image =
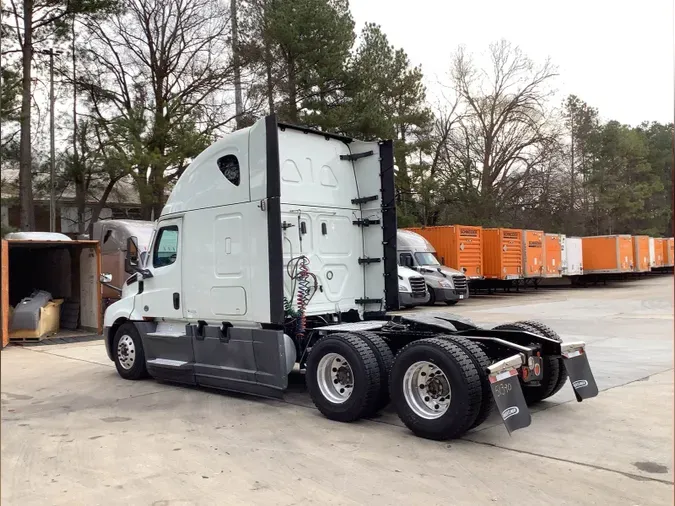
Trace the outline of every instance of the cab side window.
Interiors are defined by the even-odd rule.
[[[400,265],[404,266],[405,267],[413,267],[414,265],[413,256],[409,253],[401,253],[400,256]]]
[[[158,233],[157,238],[154,244],[153,259],[153,267],[157,268],[173,264],[177,260],[178,238],[179,232],[177,226],[168,226],[160,229]]]

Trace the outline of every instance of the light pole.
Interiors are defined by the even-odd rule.
[[[54,85],[54,58],[55,54],[61,54],[52,48],[38,52],[47,55],[50,57],[50,119],[50,232],[55,232],[56,228],[55,224],[56,218],[55,185],[55,121],[54,106],[55,102]]]

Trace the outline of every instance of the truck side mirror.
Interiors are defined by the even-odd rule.
[[[129,274],[134,274],[137,270],[139,263],[139,255],[137,238],[134,236],[130,236],[132,237],[127,238],[125,260],[125,271]]]

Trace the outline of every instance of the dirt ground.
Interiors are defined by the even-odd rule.
[[[434,442],[414,437],[390,410],[373,419],[345,425],[324,419],[313,406],[298,377],[282,402],[162,384],[152,380],[133,382],[122,380],[107,357],[101,340],[30,347],[10,346],[1,352],[2,464],[1,493],[2,505],[238,505],[364,504],[459,505],[470,504],[673,505],[673,276],[665,276],[579,289],[540,289],[527,292],[474,297],[455,307],[434,309],[463,314],[486,326],[522,319],[539,319],[557,330],[565,340],[585,340],[591,365],[601,391],[598,397],[577,404],[570,385],[535,409],[531,426],[509,436],[499,419],[494,417],[458,441]]]

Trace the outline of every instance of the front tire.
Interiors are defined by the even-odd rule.
[[[417,436],[434,440],[445,440],[460,437],[471,427],[478,415],[482,402],[480,377],[472,359],[458,346],[449,340],[441,338],[427,338],[409,344],[397,354],[392,370],[390,387],[392,402],[401,421]]]
[[[429,299],[427,303],[426,304],[430,306],[434,306],[436,303],[436,298],[434,290],[431,286],[427,285],[427,287],[429,294]]]
[[[448,300],[450,301],[446,301],[446,304],[450,306],[453,306],[457,304],[459,302],[456,300]]]
[[[123,378],[129,380],[138,380],[148,377],[142,341],[137,329],[133,323],[125,323],[119,327],[115,335],[112,348],[115,365],[119,375]]]
[[[380,371],[376,357],[364,338],[347,333],[338,333],[329,335],[319,340],[312,348],[307,359],[306,376],[307,387],[313,403],[322,414],[329,419],[344,422],[351,422],[370,414],[377,400],[380,389]]]

